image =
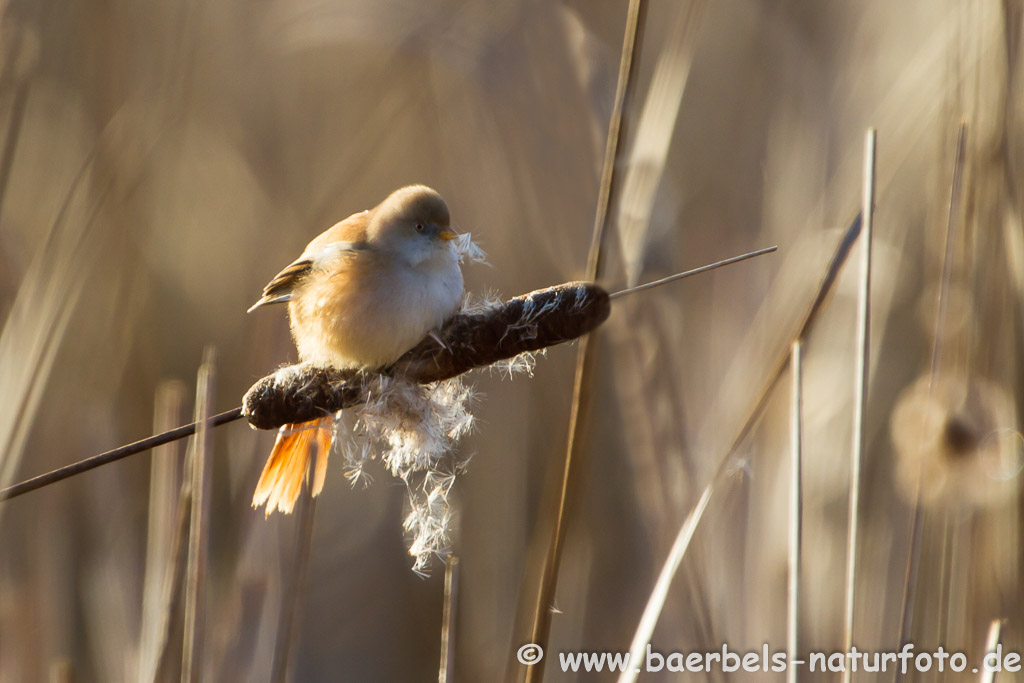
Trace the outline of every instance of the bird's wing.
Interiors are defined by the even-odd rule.
[[[261,298],[246,312],[250,312],[262,306],[277,303],[286,302],[291,299],[293,290],[299,281],[312,270],[312,261],[301,257],[279,273],[264,287]]]
[[[290,301],[296,287],[314,268],[329,261],[334,261],[343,253],[359,251],[365,244],[369,213],[364,211],[353,215],[333,226],[312,240],[299,258],[275,276],[264,288],[260,299],[247,312],[265,305]]]

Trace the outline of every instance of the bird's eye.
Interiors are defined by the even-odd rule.
[[[423,232],[425,228],[423,224],[418,222],[415,226],[415,230],[418,232]]]

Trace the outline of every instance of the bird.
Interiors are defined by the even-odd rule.
[[[458,234],[451,228],[449,208],[439,193],[424,185],[410,185],[394,191],[374,208],[353,214],[314,238],[299,257],[271,280],[249,312],[270,304],[287,303],[291,332],[301,362],[343,369],[380,369],[392,363],[427,336],[434,336],[443,323],[460,309],[464,286],[457,247]],[[252,504],[255,509],[265,504],[267,516],[275,508],[287,514],[292,511],[308,476],[311,451],[317,449],[311,493],[316,497],[323,488],[334,431],[331,416],[313,421],[282,426],[256,487]]]

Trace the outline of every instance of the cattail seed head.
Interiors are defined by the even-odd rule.
[[[243,400],[244,414],[252,426],[261,429],[276,429],[282,425],[317,419],[365,401],[372,382],[380,375],[402,377],[416,383],[424,384],[453,378],[472,369],[504,361],[574,339],[594,329],[608,317],[610,310],[609,294],[593,283],[576,282],[538,290],[476,312],[462,312],[450,319],[437,334],[444,347],[429,336],[390,366],[379,371],[346,370],[303,363],[286,367],[259,381],[247,392]]]

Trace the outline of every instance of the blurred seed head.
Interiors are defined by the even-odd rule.
[[[899,490],[911,501],[920,477],[919,501],[928,506],[963,506],[980,507],[998,505],[1014,495],[1018,490],[1021,468],[1024,463],[1024,442],[1017,428],[1013,400],[1005,390],[990,381],[956,375],[936,378],[932,383],[926,374],[902,393],[893,414],[891,426],[892,436],[897,455],[897,481]]]

